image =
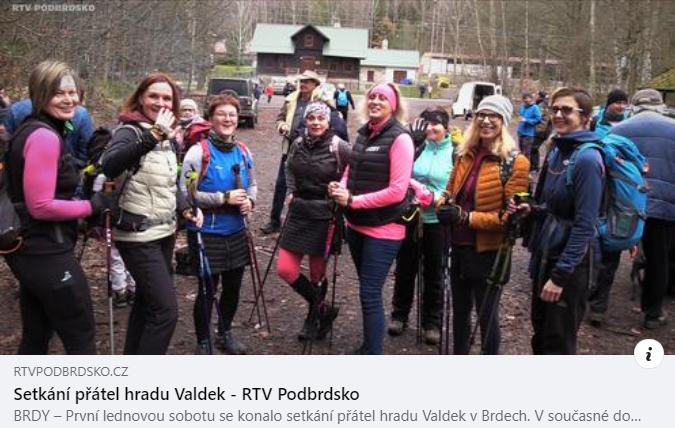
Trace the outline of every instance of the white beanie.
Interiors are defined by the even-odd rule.
[[[513,112],[513,108],[512,104],[509,99],[501,95],[492,95],[482,99],[476,111],[479,112],[482,110],[491,110],[499,114],[502,118],[505,125],[507,126],[512,116]]]
[[[180,109],[189,108],[191,108],[198,112],[198,107],[196,102],[192,99],[186,99],[188,98],[181,100],[180,107]]]

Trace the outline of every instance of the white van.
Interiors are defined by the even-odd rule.
[[[470,118],[482,99],[488,96],[497,94],[502,95],[502,87],[489,82],[469,82],[462,85],[460,89],[456,100],[452,105],[452,109],[451,114],[453,119],[458,116],[464,116],[466,121]]]

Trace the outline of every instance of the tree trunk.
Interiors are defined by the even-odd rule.
[[[590,0],[590,12],[589,23],[590,27],[589,60],[589,83],[588,88],[591,95],[595,95],[596,89],[596,76],[595,53],[595,8],[596,4],[595,0]]]
[[[497,63],[498,65],[497,51],[496,28],[496,10],[494,0],[490,0],[489,5],[489,25],[490,47],[490,56],[491,82],[498,82]]]
[[[484,69],[487,68],[487,64],[485,52],[482,41],[481,32],[480,20],[479,11],[478,7],[477,0],[473,0],[476,21],[477,39]]]

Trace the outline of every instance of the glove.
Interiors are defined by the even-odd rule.
[[[450,225],[454,226],[467,223],[469,219],[469,213],[465,211],[457,204],[452,203],[450,204],[442,205],[437,208],[437,216],[440,222],[445,225]]]
[[[283,135],[287,135],[289,131],[289,129],[288,125],[284,122],[279,122],[277,125],[277,130],[279,134]]]
[[[423,150],[425,146],[426,136],[426,131],[428,124],[428,122],[422,118],[417,118],[410,126],[410,131],[412,135],[415,148],[415,160],[420,155]]]
[[[103,192],[97,192],[91,197],[90,202],[92,208],[92,212],[91,216],[96,216],[105,213],[113,208],[113,198],[107,195]]]
[[[158,129],[161,133],[161,140],[165,140],[172,131],[172,127],[175,122],[175,117],[172,111],[168,109],[161,109],[153,127],[153,131]]]

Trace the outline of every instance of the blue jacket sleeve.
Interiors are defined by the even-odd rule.
[[[601,155],[596,149],[589,149],[582,152],[575,162],[573,180],[573,191],[575,202],[574,220],[567,243],[559,260],[551,272],[551,278],[556,285],[563,287],[568,283],[571,276],[585,256],[596,233],[596,226],[599,214],[604,184],[604,167]]]
[[[541,120],[541,112],[540,108],[536,105],[535,105],[527,111],[529,113],[525,118],[527,123],[531,125],[535,125],[536,126]]]
[[[74,119],[75,135],[76,140],[74,145],[75,155],[77,159],[86,162],[87,160],[87,145],[94,131],[93,122],[87,109],[82,107],[77,109]]]

